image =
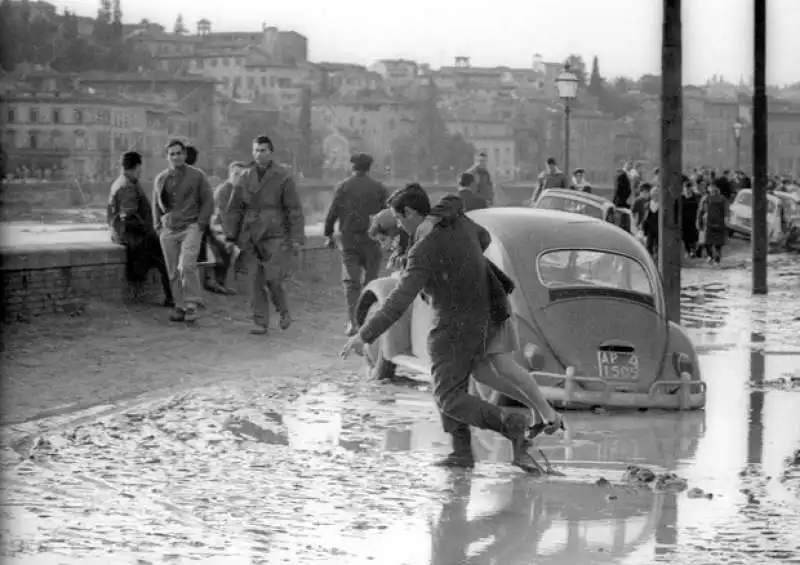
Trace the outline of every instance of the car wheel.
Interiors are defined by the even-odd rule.
[[[394,378],[396,373],[396,365],[390,361],[384,358],[379,339],[372,343],[364,346],[363,355],[366,362],[366,367],[367,377],[376,380],[390,380]],[[377,300],[370,305],[364,320],[368,320],[379,308]]]

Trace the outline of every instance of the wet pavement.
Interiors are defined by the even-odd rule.
[[[534,479],[509,467],[510,445],[492,433],[476,432],[473,447],[481,461],[473,473],[447,473],[428,464],[449,449],[426,385],[384,387],[351,378],[356,363],[332,363],[330,371],[348,375],[347,386],[325,385],[305,390],[292,385],[227,385],[201,389],[28,438],[22,428],[6,430],[3,453],[3,563],[307,563],[412,565],[613,563],[730,564],[800,563],[800,287],[797,263],[773,264],[771,295],[755,300],[748,296],[748,273],[699,269],[685,274],[684,321],[702,351],[701,365],[709,389],[707,409],[690,413],[566,413],[567,434],[540,440],[539,447],[566,477]],[[669,471],[686,480],[685,487],[634,484],[624,479],[630,463],[661,473]]]

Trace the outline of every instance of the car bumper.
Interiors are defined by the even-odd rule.
[[[621,409],[646,408],[672,410],[695,410],[705,407],[707,386],[704,381],[684,379],[678,380],[660,380],[653,383],[647,393],[617,391],[616,387],[625,386],[621,383],[611,383],[599,378],[574,376],[553,373],[533,372],[534,379],[538,376],[548,380],[557,379],[563,382],[563,386],[539,386],[547,400],[557,407],[564,408],[591,408],[596,406]],[[590,383],[602,386],[604,390],[596,391],[588,391],[580,388],[580,383]]]

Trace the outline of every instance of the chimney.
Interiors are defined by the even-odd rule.
[[[544,67],[543,62],[541,54],[537,53],[533,56],[532,67],[535,72],[544,72]]]
[[[211,31],[211,22],[205,18],[198,21],[196,25],[197,27],[197,36],[207,36]]]

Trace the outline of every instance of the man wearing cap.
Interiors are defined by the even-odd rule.
[[[387,206],[388,192],[380,182],[370,178],[369,173],[373,160],[371,156],[362,153],[351,156],[353,175],[341,182],[335,187],[333,200],[326,216],[324,224],[324,233],[329,248],[335,248],[333,237],[335,223],[339,224],[343,284],[348,307],[347,335],[352,336],[357,332],[356,307],[362,288],[377,277],[380,269],[382,255],[380,244],[369,236],[371,217],[377,214]]]
[[[473,176],[474,180],[472,187],[474,194],[486,201],[487,207],[493,204],[494,193],[492,179],[487,167],[488,157],[486,153],[482,151],[478,155],[475,165],[466,171]]]
[[[270,137],[261,134],[253,140],[253,162],[241,175],[233,187],[224,223],[227,242],[235,244],[241,249],[247,264],[247,278],[254,325],[250,333],[254,335],[264,335],[268,333],[270,299],[280,316],[279,326],[282,331],[288,329],[292,322],[283,283],[287,275],[287,253],[296,254],[303,245],[305,221],[301,202],[297,193],[294,180],[289,172],[274,160],[274,147]]]

